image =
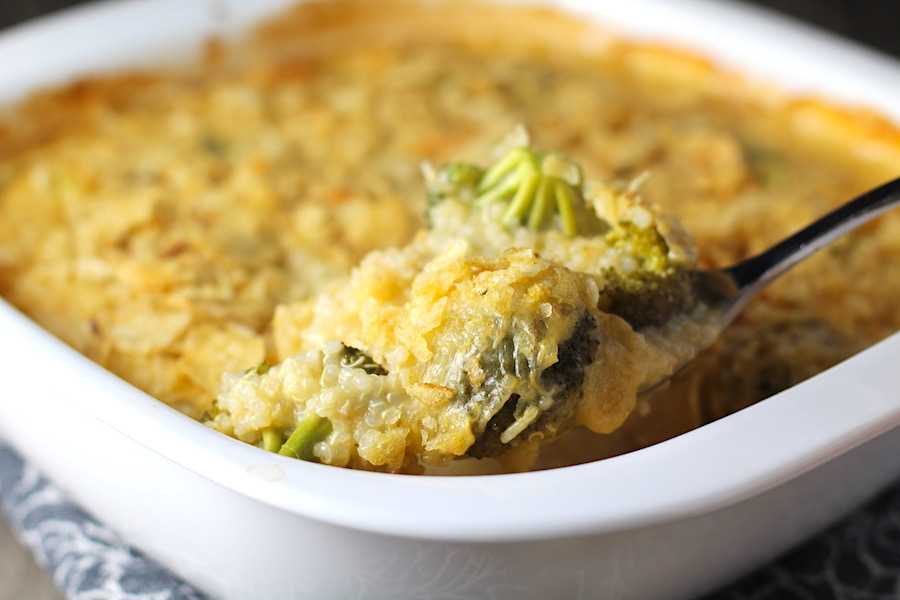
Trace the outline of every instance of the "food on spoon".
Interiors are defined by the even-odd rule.
[[[715,332],[702,324],[705,311],[693,302],[683,276],[693,267],[694,250],[683,228],[643,203],[636,187],[585,182],[579,167],[560,153],[535,151],[519,131],[504,144],[509,147],[490,168],[460,162],[425,171],[429,192],[428,227],[405,247],[370,252],[352,272],[310,300],[284,307],[276,317],[275,334],[297,351],[281,364],[229,376],[208,423],[222,432],[275,449],[271,437],[282,441],[281,453],[335,465],[391,471],[417,471],[421,463],[440,466],[460,457],[486,458],[511,453],[523,465],[539,446],[580,423],[599,433],[615,430],[632,410],[639,390],[667,375]]]

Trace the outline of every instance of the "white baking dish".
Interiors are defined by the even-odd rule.
[[[794,544],[900,476],[900,369],[900,335],[896,335],[809,381],[739,413],[653,447],[596,463],[526,474],[454,478],[398,476],[352,471],[286,459],[226,438],[158,402],[82,357],[0,301],[0,434],[93,513],[141,549],[214,597],[231,599],[348,598],[398,599],[503,598],[688,598],[710,590]],[[559,4],[608,22],[625,33],[695,48],[724,65],[776,82],[780,86],[866,104],[900,121],[900,66],[886,58],[770,15],[717,1],[633,0],[629,2],[572,2]],[[40,86],[61,82],[83,73],[158,62],[193,52],[207,33],[230,34],[278,9],[285,1],[137,0],[91,5],[5,32],[0,38],[0,101],[8,102]]]

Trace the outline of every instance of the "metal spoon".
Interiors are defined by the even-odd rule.
[[[843,235],[868,222],[900,204],[900,177],[869,191],[843,205],[765,251],[728,268],[693,273],[692,283],[697,300],[720,314],[718,326],[723,330],[759,292],[798,263]],[[657,388],[670,378],[674,373],[661,380],[642,389],[642,394]],[[689,364],[690,360],[680,366],[676,373]],[[706,348],[697,348],[697,354]]]

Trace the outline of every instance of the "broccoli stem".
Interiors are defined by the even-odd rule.
[[[559,227],[566,236],[576,236],[579,232],[579,224],[575,207],[584,203],[580,186],[580,169],[566,158],[556,153],[540,153],[523,146],[510,151],[485,171],[476,189],[475,202],[482,206],[503,200],[508,203],[501,217],[503,224],[508,227],[525,226],[532,229],[545,229],[555,212],[559,215]]]
[[[332,423],[327,419],[311,412],[307,412],[278,452],[279,454],[307,461],[320,462],[314,453],[315,444],[325,439],[333,430]]]
[[[527,225],[530,229],[541,229],[551,205],[553,184],[550,177],[543,177],[539,183],[531,210],[528,216]]]
[[[538,165],[534,153],[527,148],[523,147],[519,147],[510,151],[487,170],[482,177],[478,190],[482,192],[495,186],[508,175],[523,165],[532,164],[537,171]]]
[[[523,164],[505,178],[496,184],[485,189],[477,198],[477,202],[481,205],[487,205],[515,194],[521,188],[522,182],[529,174],[531,170],[527,164]]]
[[[283,444],[283,437],[281,432],[277,428],[271,427],[267,427],[262,430],[262,446],[266,451],[273,452],[278,452]]]
[[[540,173],[534,172],[525,175],[515,195],[503,215],[502,220],[508,226],[514,226],[520,223],[526,216],[531,208],[538,187],[541,181]]]
[[[561,226],[564,234],[570,237],[575,236],[578,232],[578,222],[575,213],[575,204],[576,206],[575,192],[569,184],[561,180],[557,180],[555,184],[555,193],[557,210],[560,216]]]

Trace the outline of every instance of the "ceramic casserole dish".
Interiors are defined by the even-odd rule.
[[[64,488],[90,512],[122,534],[127,541],[213,597],[227,599],[349,598],[434,599],[467,598],[690,598],[712,590],[799,542],[900,477],[900,370],[900,337],[896,334],[811,379],[741,411],[661,443],[609,459],[536,472],[464,477],[409,476],[347,470],[280,457],[225,437],[147,395],[70,348],[0,300],[0,437]],[[599,2],[565,0],[553,5],[639,40],[687,48],[722,65],[792,91],[870,107],[900,123],[900,64],[818,31],[739,5],[710,0]],[[196,54],[209,35],[234,36],[289,5],[289,1],[124,0],[91,4],[3,32],[0,44],[0,102],[11,104],[37,89],[88,74],[174,63]]]

